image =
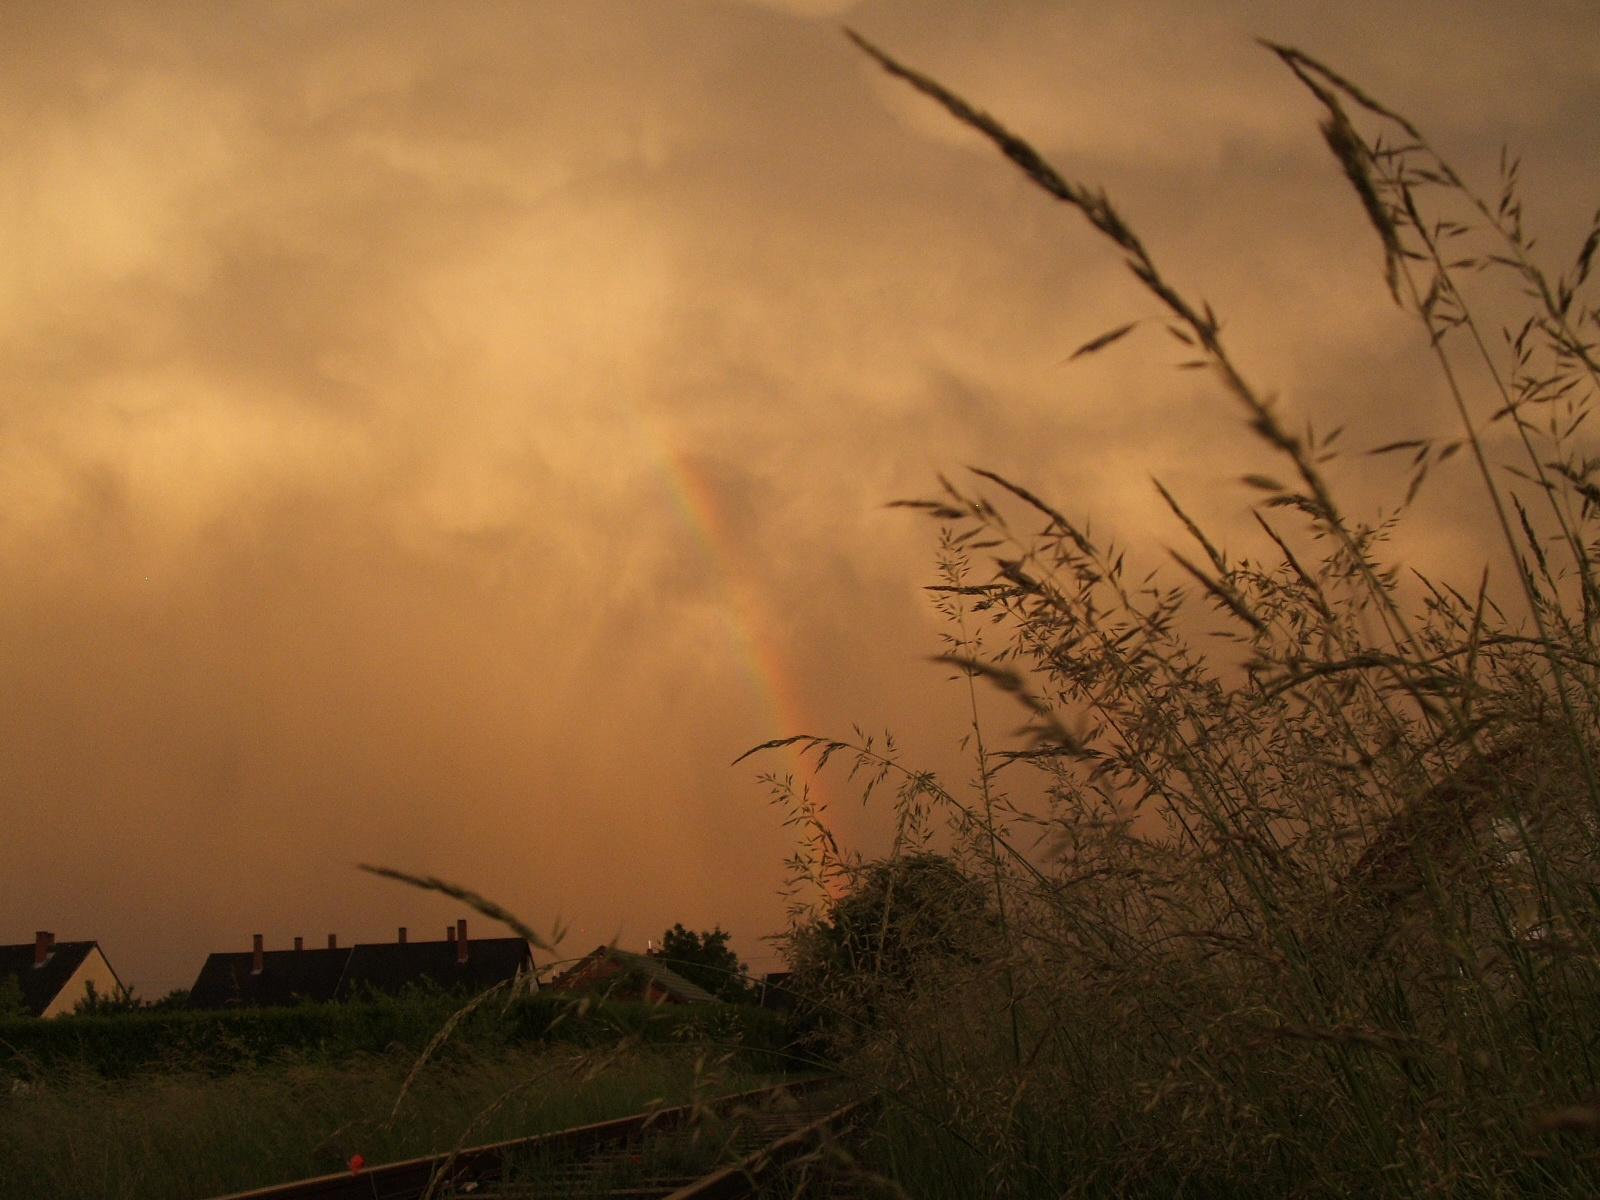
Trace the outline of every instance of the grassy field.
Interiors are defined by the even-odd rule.
[[[541,993],[507,1002],[494,994],[466,1007],[460,997],[419,992],[400,998],[258,1010],[137,1012],[0,1023],[0,1197],[204,1197],[343,1169],[355,1153],[373,1164],[598,1120],[757,1085],[787,1065],[788,1028],[775,1015],[741,1005],[666,1006]]]
[[[939,85],[863,44],[883,66],[985,136],[1032,181],[1107,240],[1148,294],[1150,335],[1209,378],[1260,439],[1261,459],[1236,468],[1256,504],[1259,535],[1246,552],[1227,553],[1162,489],[1185,547],[1156,574],[1137,552],[1101,542],[1046,500],[990,471],[918,504],[942,527],[938,596],[959,687],[996,686],[1020,702],[1028,736],[999,750],[974,695],[971,787],[946,786],[880,743],[795,739],[894,801],[899,835],[890,860],[868,864],[838,852],[808,798],[777,778],[773,789],[810,834],[792,866],[820,901],[797,912],[789,948],[832,1052],[890,1100],[868,1158],[916,1197],[1593,1196],[1600,1187],[1600,462],[1586,419],[1600,384],[1600,317],[1592,277],[1600,219],[1559,272],[1536,262],[1510,159],[1487,197],[1471,189],[1405,119],[1303,53],[1268,47],[1322,108],[1322,132],[1375,232],[1385,270],[1374,282],[1411,314],[1456,426],[1364,452],[1399,467],[1394,499],[1376,514],[1352,515],[1339,499],[1337,452],[1249,378],[1209,307],[1179,291],[1103,192],[1069,181],[1017,136]],[[1422,579],[1389,556],[1392,534],[1441,470],[1477,481],[1484,529],[1501,544],[1448,579]],[[1126,323],[1085,345],[1078,354],[1124,352]]]
[[[460,1140],[474,1144],[570,1126],[756,1085],[765,1081],[706,1050],[615,1046],[603,1049],[475,1047],[469,1044],[446,1053],[423,1069],[395,1103],[418,1056],[410,1052],[313,1060],[291,1054],[221,1075],[179,1070],[148,1071],[115,1080],[84,1070],[63,1070],[30,1082],[16,1081],[0,1099],[0,1195],[38,1200],[173,1200],[214,1195],[344,1169],[353,1153],[373,1164],[449,1149]]]

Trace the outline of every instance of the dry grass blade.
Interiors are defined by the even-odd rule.
[[[1243,600],[1221,580],[1213,579],[1177,551],[1169,549],[1168,554],[1230,612],[1258,633],[1264,633],[1267,629],[1266,623],[1246,606]]]
[[[1141,321],[1133,321],[1122,325],[1096,337],[1078,347],[1063,361],[1063,365],[1099,351],[1119,341],[1139,325]]]

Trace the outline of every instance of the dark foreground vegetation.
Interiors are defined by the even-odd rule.
[[[0,1196],[157,1198],[202,1197],[344,1169],[355,1153],[373,1164],[598,1120],[758,1085],[789,1065],[787,1027],[773,1015],[745,1005],[661,1006],[582,997],[524,996],[509,1004],[495,995],[468,1008],[458,996],[419,994],[371,1002],[212,1012],[146,1012],[0,1023]]]
[[[178,1200],[211,1196],[345,1169],[354,1154],[373,1164],[596,1121],[757,1085],[765,1078],[691,1048],[613,1048],[606,1052],[522,1047],[490,1051],[466,1045],[412,1078],[416,1055],[402,1051],[334,1060],[287,1055],[221,1076],[180,1070],[153,1071],[114,1081],[83,1071],[54,1072],[49,1079],[0,1098],[0,1195],[55,1200]]]
[[[1003,749],[974,713],[972,786],[955,788],[900,762],[889,742],[795,739],[895,803],[899,835],[890,860],[867,864],[837,851],[803,791],[772,781],[807,837],[794,867],[831,899],[797,912],[789,949],[827,1050],[891,1101],[871,1158],[910,1195],[1053,1197],[1593,1196],[1600,1187],[1600,489],[1588,417],[1600,371],[1593,277],[1600,222],[1559,274],[1536,264],[1509,160],[1492,195],[1481,199],[1406,120],[1303,53],[1269,46],[1322,110],[1324,137],[1375,232],[1389,292],[1414,318],[1456,425],[1364,451],[1356,469],[1403,468],[1392,506],[1371,516],[1342,507],[1335,439],[1301,427],[1234,357],[1211,308],[1180,293],[1104,194],[1069,181],[991,117],[863,43],[880,64],[990,139],[1033,182],[1088,221],[1148,291],[1150,311],[1078,351],[1114,355],[1144,336],[1210,376],[1259,438],[1265,463],[1237,467],[1258,499],[1259,537],[1246,553],[1225,551],[1162,489],[1185,547],[1159,576],[1019,484],[985,470],[918,505],[942,527],[938,596],[958,687],[996,686],[1019,701],[1028,729]],[[1392,557],[1387,540],[1436,473],[1473,476],[1496,551],[1447,579],[1421,579]]]

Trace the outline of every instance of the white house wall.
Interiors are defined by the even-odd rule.
[[[122,985],[100,949],[96,945],[40,1015],[46,1018],[70,1014],[78,1003],[88,995],[88,984],[93,983],[97,995],[103,997],[115,995]]]

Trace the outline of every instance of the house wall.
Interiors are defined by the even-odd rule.
[[[88,984],[92,982],[98,995],[103,996],[114,995],[122,985],[97,945],[90,952],[40,1016],[46,1018],[70,1014],[79,1001],[87,995]]]

